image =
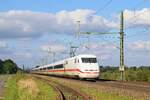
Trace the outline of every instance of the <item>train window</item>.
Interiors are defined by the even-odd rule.
[[[43,68],[43,70],[46,70],[46,68]]]
[[[79,59],[75,59],[74,63],[79,63]]]
[[[80,58],[82,59],[82,63],[97,63],[97,62],[96,58]]]
[[[46,69],[53,69],[53,67],[49,67]]]
[[[54,68],[55,69],[63,68],[63,64],[59,64],[61,65],[55,65]]]

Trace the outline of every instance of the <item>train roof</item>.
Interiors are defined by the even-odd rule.
[[[57,61],[53,63],[42,66],[41,66],[37,68],[33,68],[36,69],[42,68],[55,65],[59,64],[63,64],[66,60],[70,60],[76,58],[82,58],[82,57],[86,58],[87,56],[87,58],[91,57],[92,58],[96,58],[96,56],[92,54],[79,54],[79,55],[69,58],[64,59],[59,61]]]
[[[74,57],[93,57],[91,58],[96,57],[95,55],[91,54],[81,54],[77,56]]]

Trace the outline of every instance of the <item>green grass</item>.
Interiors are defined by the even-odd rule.
[[[16,79],[15,80],[13,75],[11,78],[10,76],[6,84],[5,98],[5,100],[18,100],[18,90],[17,86]]]
[[[45,83],[38,80],[36,80],[38,86],[40,91],[36,99],[37,100],[56,100],[56,96],[57,96],[56,92],[54,91],[52,87],[49,86]],[[48,99],[49,98],[51,99]]]
[[[16,74],[17,75],[12,75],[8,80],[6,84],[6,88],[4,100],[56,100],[56,95],[57,95],[53,89],[53,88],[48,85],[47,84],[43,82],[30,77],[29,76]],[[21,80],[29,80],[27,79],[33,80],[35,82],[38,89],[37,90],[35,94],[34,91],[30,91],[30,89],[29,91],[30,87],[22,88],[19,87],[18,82]]]
[[[128,93],[125,92],[121,90],[120,91],[116,89],[113,89],[109,87],[99,86],[99,89],[98,87],[96,88],[91,87],[91,86],[86,84],[82,84],[82,81],[77,83],[75,82],[65,81],[62,79],[63,80],[59,79],[60,80],[53,78],[50,79],[53,80],[67,86],[71,86],[73,88],[80,90],[80,91],[85,93],[92,97],[92,100],[140,100],[142,99],[138,99],[133,96],[129,96]]]
[[[124,72],[124,79],[127,81],[139,81],[150,82],[150,73],[149,75],[150,71],[150,67],[143,67],[145,66],[137,68],[136,67],[126,68]],[[119,80],[121,79],[120,74],[121,74],[119,70],[117,68],[113,69],[112,68],[114,67],[106,68],[108,67],[101,69],[101,73],[100,78],[104,79]]]
[[[109,92],[102,91],[90,88],[80,88],[81,90],[82,91],[86,93],[92,95],[90,96],[94,97],[94,100],[134,100],[134,99],[128,96],[125,96],[113,93]]]

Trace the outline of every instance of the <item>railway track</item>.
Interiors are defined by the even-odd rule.
[[[84,80],[81,82],[86,83],[87,83],[91,85],[97,85],[110,86],[111,87],[124,89],[131,90],[135,91],[146,92],[150,93],[150,83],[144,82],[132,82],[120,81],[110,80],[100,79],[96,81],[86,81]],[[79,81],[80,83],[81,80],[74,79],[68,78],[70,79],[66,78],[63,78],[63,79],[75,81]],[[57,77],[55,78],[59,78],[61,77]]]
[[[87,83],[91,85],[98,85],[109,86],[115,88],[125,89],[135,91],[146,92],[150,93],[150,83],[146,82],[132,82],[120,81],[110,80],[100,79],[96,81],[90,80],[91,81],[87,80],[89,81],[83,80],[82,81],[83,83]],[[80,83],[81,80],[68,78],[62,78],[66,80],[79,81]],[[57,77],[55,78],[59,78],[61,77]]]
[[[134,82],[120,81],[110,80],[100,79],[96,81],[90,80],[82,80],[83,84],[84,83],[87,83],[91,85],[97,85],[100,86],[98,85],[109,86],[115,88],[125,89],[128,90],[137,91],[150,93],[150,83],[146,82]],[[80,83],[81,80],[73,79],[63,78],[65,79],[75,81],[79,81]]]
[[[131,90],[143,92],[149,92],[150,94],[150,86],[146,85],[142,85],[134,83],[120,82],[116,81],[118,82],[113,82],[113,81],[108,84],[113,87],[126,89]]]
[[[45,77],[41,75],[31,75],[34,77],[45,82],[50,85],[50,86],[54,88],[54,89],[58,94],[58,100],[91,100],[91,96],[90,98],[87,94],[84,93],[81,93],[80,91],[70,87],[64,85],[57,82],[51,80],[46,77]]]
[[[63,93],[64,95],[66,92],[66,88],[60,84],[60,83],[69,84],[75,86],[75,87],[81,85],[81,87],[84,87],[87,89],[93,89],[102,91],[107,92],[114,92],[120,95],[133,96],[131,97],[138,99],[136,100],[141,100],[137,98],[141,98],[143,100],[150,100],[150,84],[147,82],[126,82],[110,80],[100,80],[102,79],[95,81],[97,82],[91,81],[87,81],[83,80],[66,78],[50,76],[44,76],[50,79],[58,80],[59,84],[58,82],[57,84],[60,89]],[[75,97],[80,97],[85,98],[82,100],[95,100],[93,96],[94,95],[90,95],[90,98],[89,96],[82,93],[81,94],[85,95],[83,96],[78,96],[74,94],[79,94],[77,93],[72,93],[71,97],[72,96],[75,95]],[[75,100],[78,98],[70,98],[68,99],[68,98],[63,100]],[[65,89],[64,91],[61,87],[64,87]],[[41,77],[44,75],[40,75]],[[69,92],[73,90],[71,88],[71,90]],[[85,97],[88,96],[88,98]],[[75,91],[77,91],[76,89]],[[64,97],[66,98],[66,96]],[[78,100],[80,100],[79,98]]]
[[[130,82],[116,81],[104,81],[98,80],[98,82],[97,80],[95,84],[109,86],[111,87],[124,89],[129,90],[135,91],[146,92],[150,93],[150,84],[137,82]]]

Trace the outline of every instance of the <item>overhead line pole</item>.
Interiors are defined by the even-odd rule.
[[[78,27],[76,35],[78,36],[76,36],[79,40],[80,32],[80,21],[77,21]]]
[[[119,69],[121,73],[121,79],[123,82],[124,78],[124,19],[123,12],[122,10],[120,17],[120,65]]]
[[[76,49],[79,47],[75,46],[72,46],[70,42],[70,57],[74,57],[75,55]]]

